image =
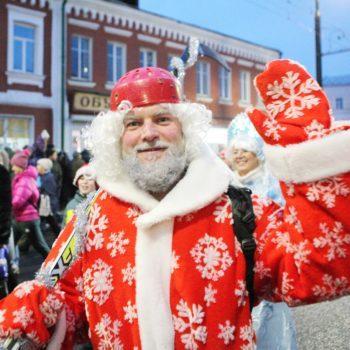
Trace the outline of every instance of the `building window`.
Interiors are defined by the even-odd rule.
[[[41,11],[37,11],[16,6],[11,4],[7,4],[8,14],[8,39],[7,62],[7,70],[6,72],[8,84],[18,83],[23,84],[35,85],[42,88],[45,77],[43,74],[44,58],[44,20],[46,13]]]
[[[89,38],[77,35],[73,35],[71,45],[71,56],[72,62],[71,71],[71,75],[73,78],[85,80],[91,80],[91,39]]]
[[[231,100],[231,72],[224,68],[225,67],[220,67],[219,70],[219,81],[220,99],[223,100]]]
[[[251,87],[250,72],[246,71],[240,71],[240,102],[242,103],[249,104],[251,100],[251,93],[250,95]]]
[[[14,150],[18,150],[23,148],[24,146],[29,145],[33,143],[33,119],[29,117],[6,116],[0,115],[0,144],[9,147]]]
[[[13,69],[20,71],[34,73],[34,58],[35,36],[35,27],[25,24],[15,23],[14,28],[14,36],[13,55],[14,59],[13,64]]]
[[[149,49],[145,49],[141,48],[140,51],[140,67],[145,67],[156,66],[156,52],[152,50]]]
[[[108,82],[116,82],[125,72],[126,66],[125,68],[126,62],[126,48],[124,44],[108,42],[107,47],[107,78]]]
[[[336,98],[335,103],[336,101],[336,110],[343,110],[343,98]]]
[[[196,68],[196,80],[197,84],[196,85],[196,89],[197,95],[204,96],[210,96],[210,63],[201,61],[197,63]]]

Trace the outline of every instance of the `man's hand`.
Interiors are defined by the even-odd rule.
[[[266,108],[266,113],[256,109],[248,109],[247,114],[266,143],[272,145],[276,144],[284,146],[298,143],[312,139],[321,138],[330,134],[349,128],[344,126],[336,128],[333,124],[333,120],[332,113],[329,102],[324,92],[313,77],[307,72],[303,66],[291,60],[277,60],[269,63],[265,71],[257,76],[255,80],[255,85]]]

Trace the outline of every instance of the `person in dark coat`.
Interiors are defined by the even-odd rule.
[[[39,182],[40,196],[41,202],[39,207],[39,211],[40,217],[43,223],[47,222],[52,230],[57,237],[60,231],[60,226],[58,223],[59,199],[58,188],[54,175],[51,171],[52,167],[52,161],[47,158],[42,158],[37,161],[37,168],[39,175]],[[43,196],[49,196],[50,210],[44,214],[42,210],[43,200]]]
[[[60,196],[62,188],[63,176],[62,169],[60,164],[58,161],[58,153],[53,144],[48,144],[45,153],[46,158],[50,159],[51,160],[53,165],[51,171],[55,178],[56,183],[58,188],[57,191],[60,198]]]
[[[69,158],[67,153],[63,151],[62,151],[58,153],[58,162],[60,163],[62,171],[62,188],[60,198],[60,208],[63,209],[65,208],[67,204],[74,195],[75,191],[75,189],[72,183],[73,182],[72,171],[72,163],[70,159]]]

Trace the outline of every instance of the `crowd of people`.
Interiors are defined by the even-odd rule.
[[[227,147],[220,160],[201,137],[210,122],[211,114],[204,106],[184,101],[173,75],[158,67],[140,68],[129,72],[117,82],[112,92],[109,111],[100,113],[92,122],[90,142],[94,157],[91,166],[88,152],[77,156],[71,161],[47,142],[47,133],[43,132],[36,144],[17,152],[8,159],[3,151],[0,170],[5,172],[3,183],[7,188],[1,192],[10,207],[3,206],[0,259],[4,282],[9,281],[17,250],[26,250],[31,244],[46,259],[36,280],[19,285],[10,295],[0,301],[0,338],[24,338],[39,347],[73,349],[75,345],[90,343],[97,349],[254,349],[257,342],[257,349],[296,349],[295,327],[288,307],[328,300],[349,294],[350,224],[348,213],[350,189],[349,162],[339,157],[339,145],[347,152],[350,148],[349,126],[334,123],[328,101],[323,91],[300,64],[288,60],[278,60],[270,63],[256,79],[256,86],[269,114],[254,109],[236,117],[229,126]],[[51,274],[54,263],[63,257],[62,248],[69,246],[73,234],[76,242],[69,264],[57,275],[57,283],[53,283]],[[301,85],[302,98],[310,102],[295,107],[295,98],[287,101],[281,91]],[[47,227],[56,236],[65,225],[51,251],[42,231]],[[86,210],[75,212],[76,206],[99,187]],[[336,251],[327,248],[333,240],[340,242]],[[332,190],[333,183],[343,188],[341,192]],[[13,172],[12,183],[8,171],[9,166]],[[320,194],[330,188],[328,197]],[[299,77],[293,85],[288,79]],[[278,176],[278,180],[271,175],[269,168]],[[6,282],[1,287],[7,294]],[[237,197],[229,195],[233,189]]]
[[[0,151],[0,269],[0,296],[3,297],[13,290],[18,283],[20,268],[19,264],[21,254],[28,252],[31,246],[45,259],[49,253],[52,240],[57,238],[63,226],[70,220],[76,207],[86,198],[89,193],[96,191],[97,187],[94,171],[89,164],[91,154],[86,150],[79,152],[75,152],[71,160],[65,152],[58,152],[53,144],[48,143],[49,133],[44,129],[33,146],[27,146],[20,150],[14,150],[7,148]]]

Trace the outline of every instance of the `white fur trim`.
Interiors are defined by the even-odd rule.
[[[203,144],[199,147],[197,157],[191,162],[183,179],[159,202],[149,194],[137,188],[125,174],[119,174],[118,180],[114,181],[109,177],[103,177],[102,168],[98,180],[100,187],[112,195],[124,201],[135,204],[145,211],[136,221],[137,230],[136,245],[136,301],[142,349],[149,350],[171,350],[174,346],[174,330],[170,306],[170,288],[173,226],[175,217],[187,214],[204,207],[215,200],[226,191],[233,175],[229,169],[213,152],[207,145]]]
[[[265,145],[264,151],[269,168],[273,174],[280,180],[286,182],[301,183],[315,181],[344,173],[350,170],[350,130],[336,133],[319,139],[306,141],[299,144],[291,145],[285,147],[279,146]]]
[[[136,244],[136,301],[139,327],[142,349],[147,350],[172,350],[174,345],[174,330],[170,305],[170,288],[173,226],[174,220],[168,220],[148,229],[138,229]]]

